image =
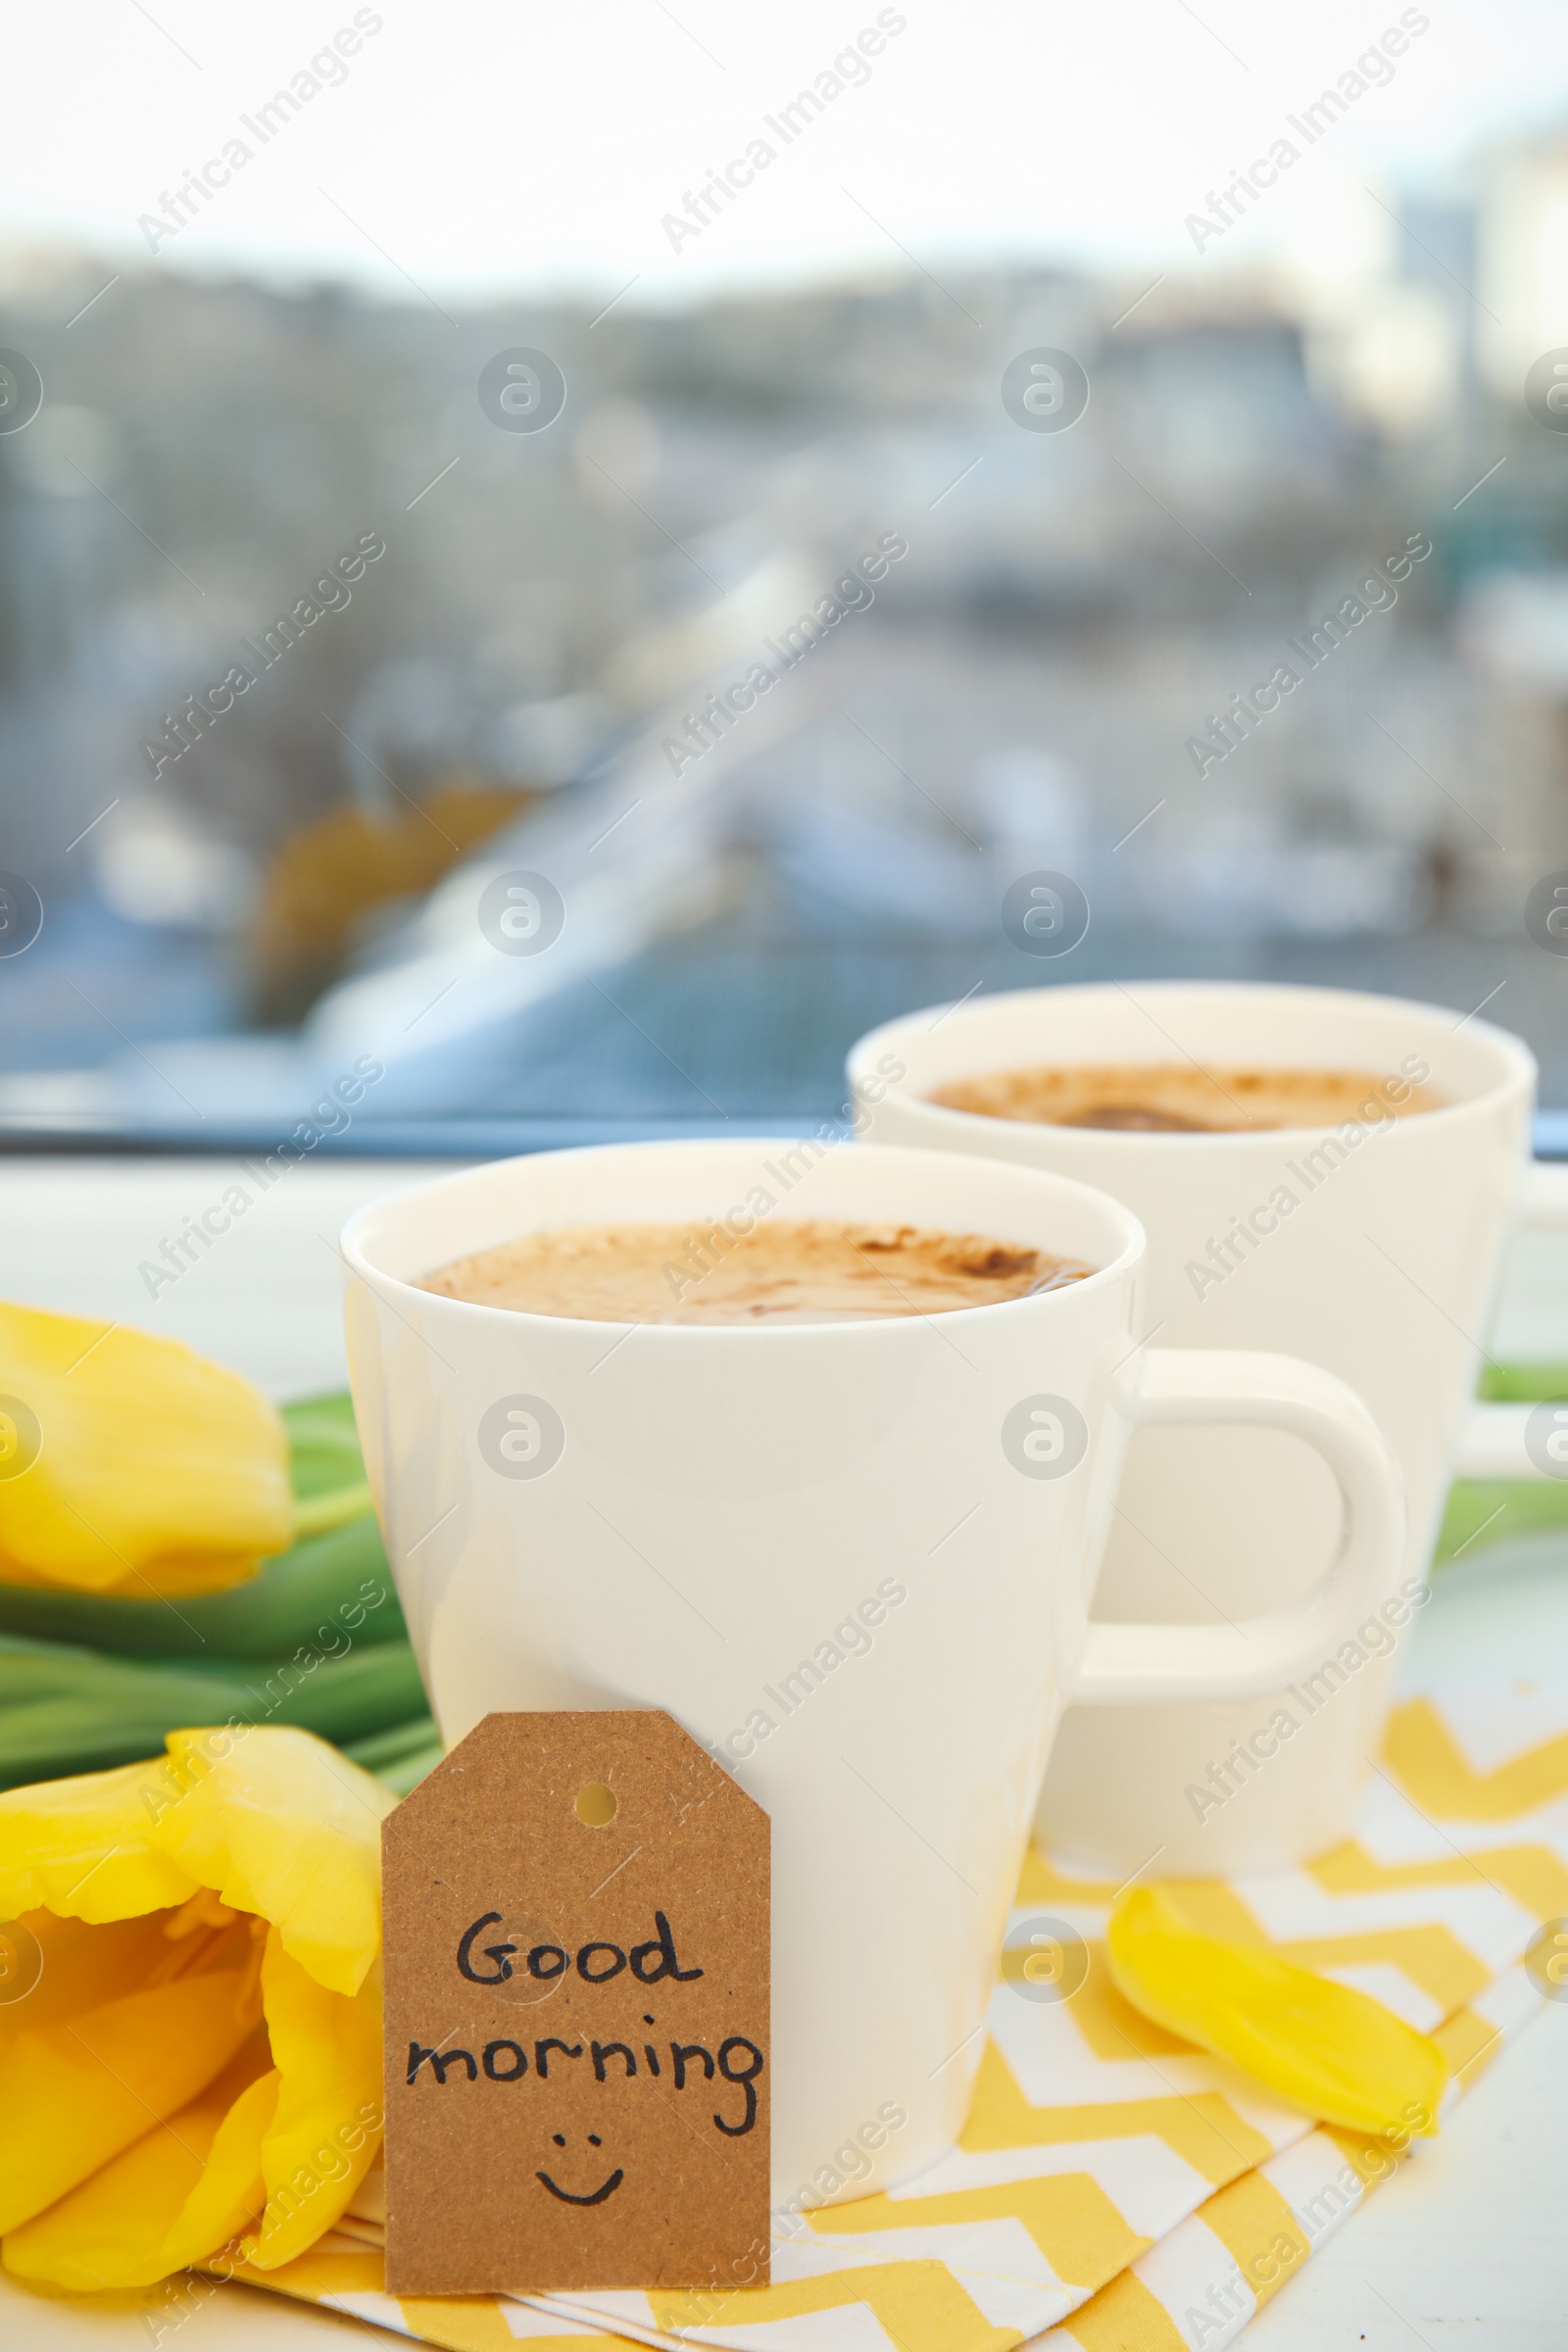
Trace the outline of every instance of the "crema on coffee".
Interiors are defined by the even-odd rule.
[[[631,1323],[744,1325],[786,1322],[813,1324],[942,1313],[1034,1296],[1078,1281],[1096,1269],[1081,1261],[998,1238],[894,1225],[764,1217],[745,1236],[718,1222],[584,1224],[528,1232],[423,1275],[417,1288],[469,1302],[550,1316]]]
[[[1348,1120],[1377,1123],[1441,1107],[1443,1097],[1402,1074],[1380,1075],[1359,1070],[1173,1063],[1037,1065],[977,1074],[934,1089],[927,1099],[947,1107],[995,1118],[1131,1133],[1230,1133],[1255,1130],[1335,1127]]]

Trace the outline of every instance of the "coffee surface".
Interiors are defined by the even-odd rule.
[[[1132,1133],[1214,1133],[1339,1126],[1349,1119],[1371,1124],[1439,1107],[1444,1100],[1434,1090],[1404,1078],[1345,1069],[1274,1068],[1254,1064],[1205,1067],[1183,1061],[1171,1064],[1029,1066],[975,1075],[933,1090],[927,1099],[948,1107],[997,1118]]]
[[[896,1225],[762,1218],[749,1235],[734,1237],[723,1223],[578,1225],[529,1232],[425,1274],[417,1288],[471,1302],[551,1316],[618,1322],[675,1324],[825,1323],[938,1313],[1013,1299],[1062,1287],[1096,1270],[1084,1262],[995,1238]]]

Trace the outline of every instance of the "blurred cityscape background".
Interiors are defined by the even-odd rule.
[[[1439,196],[1373,186],[1358,265],[1340,272],[921,268],[651,311],[626,301],[491,304],[177,274],[60,242],[8,240],[0,256],[0,343],[38,368],[45,397],[25,429],[0,432],[0,866],[42,901],[40,936],[0,962],[0,1118],[8,1128],[279,1129],[360,1055],[383,1063],[361,1119],[530,1119],[584,1133],[624,1120],[817,1120],[836,1111],[844,1049],[875,1020],[975,990],[1158,974],[1262,975],[1397,991],[1495,1017],[1534,1045],[1548,1104],[1568,1105],[1565,966],[1525,929],[1530,889],[1568,860],[1568,442],[1538,368],[1568,335],[1568,130],[1494,146]],[[1008,940],[1000,908],[1012,880],[1045,868],[1077,881],[1093,919],[1072,953],[1043,959]],[[1088,409],[1065,430],[1026,427],[1002,397],[1008,365],[1040,348],[1069,354],[1088,374]],[[477,390],[486,364],[519,348],[548,356],[565,379],[564,408],[543,430],[504,428]],[[498,929],[494,884],[517,872],[545,879],[544,913]],[[1286,662],[1301,683],[1242,723],[1235,706]],[[778,680],[745,710],[710,706],[760,662]],[[1430,545],[1396,585],[1357,594],[1387,557]]]

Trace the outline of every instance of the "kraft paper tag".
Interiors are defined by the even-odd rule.
[[[383,1824],[388,2291],[405,2295],[765,2283],[769,2235],[769,1818],[665,1712],[594,1711],[489,1715]]]

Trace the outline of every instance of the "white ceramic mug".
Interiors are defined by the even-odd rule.
[[[1364,1398],[1401,1460],[1409,1518],[1406,1560],[1363,1620],[1349,1610],[1308,1682],[1286,1677],[1262,1702],[1185,1701],[1143,1716],[1134,1747],[1118,1721],[1081,1708],[1063,1724],[1040,1808],[1039,1834],[1058,1851],[1098,1868],[1132,1869],[1157,1841],[1162,1873],[1202,1875],[1295,1864],[1348,1833],[1390,1700],[1394,1653],[1424,1581],[1467,1416],[1527,1155],[1536,1063],[1521,1042],[1483,1021],[1396,1000],[1283,985],[1138,982],[1040,988],[912,1013],[862,1038],[848,1065],[876,1142],[938,1147],[1069,1175],[1106,1190],[1135,1209],[1151,1237],[1147,1330],[1164,1346],[1284,1348],[1334,1371]],[[1337,1502],[1318,1466],[1280,1439],[1200,1434],[1139,1441],[1108,1546],[1097,1603],[1107,1617],[1209,1622],[1290,1604],[1315,1582],[1334,1537]],[[983,1117],[929,1102],[930,1090],[962,1077],[1036,1063],[1311,1066],[1364,1072],[1405,1087],[1421,1071],[1446,1107],[1396,1119],[1385,1103],[1342,1128],[1205,1134],[1090,1130]],[[1468,1466],[1528,1470],[1518,1420],[1502,1410],[1475,1427]]]
[[[1385,1590],[1403,1539],[1396,1471],[1373,1423],[1341,1383],[1288,1358],[1140,1349],[1143,1233],[1129,1210],[1084,1185],[946,1153],[765,1141],[617,1146],[522,1157],[440,1179],[363,1210],[343,1236],[350,1365],[359,1428],[397,1586],[443,1737],[454,1742],[490,1710],[662,1706],[712,1750],[771,1814],[773,1840],[773,2164],[779,2201],[807,2192],[846,2145],[873,2149],[856,2194],[923,2170],[961,2129],[1000,1942],[1051,1743],[1064,1700],[1263,1690],[1314,1656],[1348,1600]],[[614,1324],[497,1310],[413,1288],[419,1274],[527,1230],[574,1223],[681,1222],[699,1244],[733,1207],[732,1237],[763,1215],[904,1222],[1045,1247],[1100,1269],[1057,1292],[935,1316],[748,1327]],[[1132,1624],[1089,1630],[1085,1608],[1133,1423],[1220,1419],[1296,1431],[1319,1451],[1347,1501],[1346,1544],[1328,1587],[1298,1608],[1246,1625],[1154,1634]]]

